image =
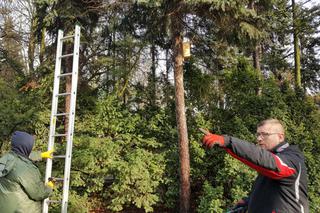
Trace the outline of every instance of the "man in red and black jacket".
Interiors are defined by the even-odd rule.
[[[223,148],[231,155],[258,172],[258,176],[256,179],[249,197],[240,203],[247,205],[249,213],[309,213],[308,199],[307,194],[307,173],[303,155],[297,146],[289,145],[285,140],[285,132],[283,126],[279,120],[275,119],[267,119],[258,124],[256,136],[258,145],[244,141],[234,137],[217,135],[209,133],[205,135],[202,141],[205,146],[209,148],[218,145]]]

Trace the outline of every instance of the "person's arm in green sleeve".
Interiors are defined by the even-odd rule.
[[[52,159],[54,150],[50,150],[45,152],[36,151],[32,151],[30,155],[29,154],[29,159],[33,161],[33,162],[37,162],[43,160],[41,159],[45,159],[49,158]]]
[[[28,168],[24,170],[24,175],[19,177],[19,181],[25,192],[27,193],[28,197],[32,199],[32,200],[39,201],[43,200],[48,197],[52,192],[52,188],[49,186],[45,185],[41,177],[41,175],[38,169],[33,165],[33,167],[27,166]]]

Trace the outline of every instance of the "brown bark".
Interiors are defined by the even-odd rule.
[[[151,94],[152,94],[150,99],[152,107],[156,105],[156,99],[157,95],[156,88],[156,49],[155,44],[152,44],[151,47],[151,59],[152,63],[151,68],[151,86]]]
[[[186,118],[185,111],[184,87],[183,82],[183,59],[182,40],[181,31],[182,33],[181,16],[182,16],[179,11],[175,11],[171,17],[171,25],[173,46],[174,70],[175,93],[176,113],[177,126],[178,130],[179,146],[180,170],[180,213],[186,213],[190,212],[190,170],[189,147]],[[175,6],[178,6],[179,2],[183,1],[179,1]]]
[[[293,30],[294,48],[294,52],[295,70],[295,83],[296,89],[300,89],[302,88],[301,77],[301,54],[299,43],[299,32],[297,22],[297,18],[296,9],[295,0],[292,0],[292,6]]]
[[[254,49],[252,53],[253,63],[254,68],[258,71],[261,72],[260,64],[260,60],[261,46],[259,43],[258,41],[257,44],[256,43]],[[253,10],[255,10],[258,14],[258,11],[255,6],[255,1],[250,1],[248,7]]]
[[[253,51],[252,52],[253,65],[256,70],[259,76],[260,75],[262,74],[261,71],[260,58],[261,60],[261,46],[260,42],[257,42],[254,47]],[[255,10],[258,14],[258,10],[255,6],[255,1],[250,1],[248,7],[253,10]],[[262,89],[263,88],[259,87],[256,89],[256,93],[259,97],[261,95]]]
[[[34,33],[36,25],[36,21],[33,17],[32,21],[31,19],[30,34],[28,46],[28,61],[29,71],[30,73],[34,73],[34,62],[35,44],[36,42],[35,37],[35,33]]]
[[[43,27],[41,32],[41,36],[40,51],[39,58],[41,64],[44,60],[45,48],[46,48],[45,41],[46,29],[47,28]]]
[[[253,52],[253,64],[255,69],[260,73],[261,73],[260,59],[261,47],[258,43],[255,47],[255,48]]]
[[[67,57],[65,62],[65,72],[72,72],[72,68],[73,64],[72,57]],[[71,93],[72,81],[72,77],[70,76],[66,76],[66,85],[65,83],[66,89],[66,93]],[[70,113],[70,107],[71,99],[71,95],[67,95],[65,99],[65,111],[66,113]],[[69,118],[70,117],[66,116],[64,122],[64,128],[66,134],[68,131]],[[71,44],[66,44],[66,53],[64,54],[68,54],[73,52],[73,49]]]

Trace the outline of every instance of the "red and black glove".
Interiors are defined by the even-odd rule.
[[[212,148],[215,145],[219,145],[221,147],[225,147],[225,143],[224,138],[223,136],[209,133],[210,134],[207,134],[203,137],[202,142],[204,146],[208,148]]]

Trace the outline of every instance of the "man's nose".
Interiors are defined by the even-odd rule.
[[[259,144],[263,141],[261,136],[258,136],[256,140],[257,143]]]
[[[261,141],[263,138],[261,134],[257,135],[256,139],[258,140],[256,141]]]

